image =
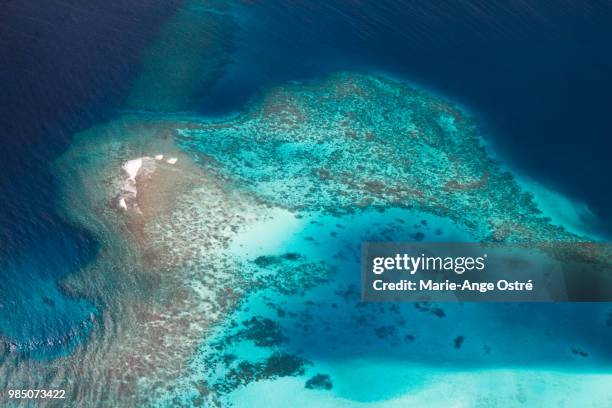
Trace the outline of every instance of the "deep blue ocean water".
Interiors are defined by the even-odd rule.
[[[37,3],[15,2],[4,3],[0,14],[0,130],[0,269],[0,337],[3,347],[16,348],[34,356],[42,358],[65,352],[79,335],[86,334],[91,315],[98,312],[91,301],[71,297],[56,284],[57,280],[82,268],[96,254],[97,242],[88,232],[67,223],[57,214],[54,204],[54,182],[48,168],[49,162],[69,146],[71,135],[109,117],[123,101],[138,70],[139,52],[155,38],[161,23],[176,6],[175,2],[112,1],[85,5],[51,0]]]
[[[605,2],[542,1],[532,4],[521,2],[379,2],[277,1],[238,7],[235,13],[240,24],[233,61],[218,82],[194,109],[204,114],[221,114],[238,110],[261,88],[282,81],[316,78],[336,70],[373,70],[408,79],[462,104],[473,112],[504,158],[525,173],[576,200],[586,202],[598,217],[598,227],[612,232],[612,162],[608,157],[612,149],[612,115],[609,97],[612,93],[612,54],[608,53],[612,34],[612,4]],[[88,6],[49,1],[36,5],[9,1],[0,12],[0,84],[0,146],[0,262],[3,268],[0,283],[0,334],[21,345],[56,344],[34,341],[45,334],[54,339],[66,339],[66,334],[97,312],[93,302],[69,297],[55,286],[54,281],[81,268],[96,254],[96,241],[89,233],[64,222],[55,211],[53,180],[47,169],[48,163],[69,146],[71,135],[111,116],[121,106],[139,69],[139,53],[154,40],[160,26],[176,6],[174,2],[111,1]],[[49,355],[56,355],[56,347],[49,347]]]

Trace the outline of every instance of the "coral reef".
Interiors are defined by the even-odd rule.
[[[450,104],[424,92],[385,78],[355,73],[340,73],[318,82],[282,86],[267,92],[236,118],[218,121],[206,121],[186,129],[179,129],[179,144],[198,155],[198,161],[206,168],[227,178],[240,188],[268,203],[297,211],[325,211],[336,214],[349,212],[368,207],[396,207],[409,208],[450,218],[468,229],[477,239],[485,241],[577,241],[578,237],[557,226],[553,226],[539,211],[530,194],[521,190],[511,174],[501,170],[497,163],[488,157],[472,120]]]

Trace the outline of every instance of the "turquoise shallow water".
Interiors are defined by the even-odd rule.
[[[449,403],[438,395],[463,392],[465,406],[488,402],[506,406],[537,406],[588,400],[595,393],[601,402],[610,397],[601,383],[609,380],[610,307],[606,304],[362,304],[359,297],[359,248],[361,241],[576,241],[584,239],[551,222],[515,178],[487,156],[474,121],[456,107],[428,93],[387,78],[361,73],[338,73],[324,79],[270,88],[238,114],[228,118],[132,113],[77,135],[72,148],[54,164],[63,199],[56,204],[69,220],[91,231],[101,244],[95,260],[79,274],[68,277],[64,283],[74,293],[97,299],[103,313],[92,321],[89,339],[70,353],[43,363],[18,355],[1,367],[10,381],[38,386],[51,378],[56,387],[66,387],[74,403],[98,406],[252,406],[285,406],[294,394],[304,406],[417,406]],[[128,162],[142,165],[133,181],[126,170]],[[572,384],[576,391],[570,395],[560,392]],[[71,378],[92,379],[86,383],[70,383]]]
[[[149,406],[492,406],[609,405],[611,310],[608,304],[573,305],[363,304],[359,302],[359,243],[364,240],[397,241],[582,241],[580,228],[569,228],[563,217],[546,207],[484,150],[479,123],[463,109],[428,91],[369,71],[370,64],[334,58],[334,46],[322,54],[309,47],[308,54],[327,59],[319,66],[301,58],[282,61],[303,43],[276,37],[278,26],[262,27],[246,7],[186,2],[142,58],[143,69],[124,108],[113,119],[74,136],[70,149],[52,165],[59,194],[54,205],[65,218],[91,232],[100,248],[88,263],[76,256],[56,262],[43,251],[32,256],[58,267],[66,260],[74,273],[49,276],[32,296],[26,284],[19,287],[19,301],[0,311],[24,309],[43,324],[25,326],[16,321],[0,328],[7,346],[0,355],[0,385],[66,388],[72,406]],[[250,64],[263,58],[249,44],[271,36],[279,41],[276,55],[251,71]],[[136,183],[138,199],[126,195],[126,161],[145,163]],[[47,251],[70,253],[70,246]],[[357,68],[362,72],[344,72],[338,68]]]
[[[241,307],[227,318],[191,361],[192,373],[178,390],[179,399],[189,401],[202,397],[195,384],[204,379],[224,404],[247,406],[250,402],[282,407],[292,400],[291,394],[299,392],[298,406],[370,404],[384,406],[426,403],[433,406],[443,406],[456,397],[442,394],[435,398],[427,393],[442,381],[455,381],[457,387],[464,387],[465,406],[472,406],[481,394],[490,394],[492,403],[508,406],[539,406],[563,400],[555,386],[543,385],[552,379],[562,388],[571,382],[588,381],[588,373],[607,373],[610,361],[607,352],[608,337],[593,342],[605,310],[595,305],[465,304],[364,304],[360,302],[359,244],[362,240],[408,242],[416,239],[434,242],[471,241],[470,235],[446,219],[400,209],[368,210],[347,216],[311,215],[300,219],[281,211],[274,222],[268,221],[236,238],[231,247],[234,256],[243,260],[243,269],[255,268],[265,277],[270,270],[288,281],[299,281],[295,290],[289,285],[275,285],[248,295]],[[326,278],[308,290],[302,290],[311,275],[304,271],[304,257],[310,262],[323,262],[330,268]],[[307,386],[317,376],[325,376],[328,385]],[[574,349],[589,350],[587,358],[572,353]],[[412,395],[419,396],[413,402],[401,399]],[[280,355],[285,358],[272,365]],[[508,387],[496,393],[495,388]],[[554,319],[563,314],[564,320]],[[491,376],[490,382],[481,380]]]
[[[429,393],[448,380],[464,388],[467,406],[487,402],[509,406],[568,403],[584,399],[608,371],[608,305],[464,304],[362,304],[359,300],[359,243],[363,241],[435,241],[442,242],[554,240],[576,241],[581,238],[552,223],[514,179],[487,157],[471,122],[453,107],[425,93],[382,78],[356,74],[338,74],[327,80],[272,89],[248,107],[242,115],[225,120],[212,120],[179,130],[178,143],[192,153],[201,166],[226,178],[231,185],[256,196],[269,205],[287,208],[236,236],[228,248],[232,257],[240,260],[239,269],[250,272],[259,285],[201,346],[200,354],[190,360],[193,372],[176,392],[160,400],[176,398],[187,403],[211,398],[219,403],[244,406],[250,399],[275,406],[287,403],[287,388],[300,393],[302,405],[341,404],[448,404],[446,397],[432,397]],[[577,380],[582,393],[574,400],[557,392]],[[556,386],[545,387],[542,378],[554,378]],[[588,372],[604,375],[590,382]],[[373,384],[362,388],[361,381]],[[403,400],[417,394],[414,401]]]
[[[602,383],[609,380],[610,307],[606,304],[362,304],[359,295],[359,248],[362,241],[514,242],[537,241],[578,241],[584,238],[552,222],[526,191],[485,152],[475,122],[462,111],[442,99],[398,81],[364,73],[338,73],[320,80],[269,88],[237,114],[225,118],[137,113],[124,116],[79,135],[72,148],[55,165],[64,197],[60,206],[70,220],[92,230],[103,244],[95,261],[80,275],[69,280],[76,293],[87,293],[101,299],[103,313],[85,346],[45,366],[16,364],[10,371],[12,379],[36,373],[42,377],[56,369],[59,384],[72,376],[105,380],[70,389],[75,400],[103,406],[286,406],[294,394],[304,406],[396,406],[449,405],[446,396],[462,392],[461,406],[489,403],[503,406],[573,404],[598,394],[598,402],[610,398]],[[122,166],[129,162],[143,165],[132,184]],[[573,394],[561,392],[571,386]]]

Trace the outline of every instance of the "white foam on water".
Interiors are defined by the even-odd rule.
[[[153,161],[149,156],[143,156],[138,158],[126,161],[122,166],[122,170],[127,174],[127,178],[125,179],[121,188],[120,198],[118,203],[120,208],[127,211],[132,204],[137,194],[136,178],[140,172],[145,170],[150,171],[150,166],[148,169],[144,169],[145,161]],[[137,205],[136,208],[138,210]]]
[[[164,155],[162,154],[157,154],[159,155],[155,155],[155,159],[158,160],[158,161],[163,159],[164,157]]]
[[[139,158],[130,160],[125,163],[122,167],[124,171],[128,174],[129,179],[135,182],[135,179],[141,167],[143,162],[143,158],[141,157]]]
[[[165,161],[170,164],[175,164],[178,160],[178,158],[174,157],[170,158]]]

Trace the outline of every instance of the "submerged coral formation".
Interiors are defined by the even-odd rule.
[[[373,206],[410,208],[450,218],[469,229],[479,240],[524,241],[574,240],[578,238],[559,227],[552,226],[537,208],[530,194],[521,190],[511,174],[504,172],[487,155],[473,122],[455,107],[437,97],[385,78],[353,73],[341,73],[319,82],[282,86],[269,91],[237,118],[208,122],[179,131],[179,144],[198,154],[200,162],[207,168],[228,178],[248,192],[270,203],[297,211],[314,210],[342,213]]]
[[[330,390],[333,386],[329,376],[324,374],[317,374],[311,378],[306,382],[305,387],[309,389],[321,389]]]
[[[473,123],[454,107],[437,98],[388,79],[361,74],[343,73],[319,82],[289,85],[267,92],[240,115],[226,120],[209,120],[190,122],[188,127],[178,127],[178,144],[192,155],[202,167],[223,180],[235,190],[269,206],[286,209],[322,231],[301,236],[302,242],[296,247],[310,248],[319,256],[327,250],[333,251],[326,259],[333,263],[354,259],[355,248],[337,251],[344,222],[351,224],[350,214],[365,214],[371,209],[385,213],[391,207],[448,218],[465,231],[466,239],[486,241],[577,241],[579,237],[550,222],[537,208],[530,194],[521,190],[512,175],[504,172],[486,154]],[[384,313],[409,316],[418,321],[437,319],[443,327],[448,313],[437,305],[417,302],[410,308],[367,307],[358,303],[354,277],[333,278],[331,293],[318,300],[308,300],[298,313],[285,310],[277,293],[293,298],[303,296],[306,290],[325,284],[331,275],[326,271],[304,273],[304,268],[318,263],[304,263],[314,257],[280,247],[274,252],[257,256],[241,266],[243,272],[254,266],[254,279],[266,295],[249,294],[264,304],[260,310],[273,311],[293,330],[293,344],[302,336],[327,339],[312,348],[340,353],[338,342],[357,353],[365,342],[375,341],[367,335],[362,342],[352,336],[373,325],[371,335],[385,347],[404,349],[401,345],[415,342],[415,327],[405,327],[405,319],[393,320],[387,325],[374,325]],[[258,379],[252,375],[253,365],[260,366],[285,347],[286,337],[280,326],[269,318],[254,316],[245,321],[253,337],[245,335],[245,330],[237,330],[232,318],[219,327],[213,341],[204,343],[192,365],[196,378],[214,392],[205,394],[209,404],[230,404],[227,394]],[[433,232],[425,219],[414,225],[401,225],[406,219],[395,218],[390,229],[372,220],[367,231],[353,235],[357,242],[375,233],[383,239],[432,239],[430,234],[443,235],[438,218]],[[174,402],[203,398],[185,385],[175,394]],[[456,335],[445,341],[450,351],[463,349],[465,335]],[[307,389],[331,386],[315,375]],[[315,323],[314,315],[325,310],[326,323]],[[272,354],[253,350],[244,343],[260,348],[267,346]],[[416,349],[434,359],[428,346],[420,346]],[[343,295],[345,287],[353,288],[353,296]],[[250,305],[237,313],[249,315]],[[242,369],[241,382],[232,381]],[[490,345],[478,344],[483,349],[490,351]],[[417,352],[396,352],[411,356]],[[479,314],[475,307],[472,318]]]
[[[499,323],[491,318],[489,335],[480,326],[438,336],[457,320],[457,309],[419,303],[405,307],[360,304],[358,286],[359,242],[366,239],[393,240],[573,241],[579,238],[548,221],[514,179],[487,156],[472,121],[452,105],[426,93],[382,77],[344,72],[319,81],[278,87],[263,94],[237,116],[221,120],[140,113],[124,117],[82,133],[55,166],[65,200],[59,204],[68,218],[92,231],[102,244],[96,263],[62,283],[67,290],[96,301],[103,313],[95,319],[91,341],[65,358],[42,365],[34,363],[12,365],[3,373],[35,388],[48,373],[70,367],[66,375],[57,376],[56,387],[65,387],[70,398],[89,406],[222,406],[231,404],[233,393],[259,383],[298,376],[300,392],[331,394],[342,380],[333,363],[324,369],[317,366],[326,354],[367,356],[374,342],[400,358],[479,362],[491,365],[492,351],[527,362],[528,352],[495,342]],[[598,352],[560,342],[550,347],[549,361],[558,350],[565,350],[563,357],[597,362]],[[536,349],[549,339],[535,327],[526,328]],[[92,378],[91,383],[73,387],[60,378]],[[466,307],[461,310],[477,321],[485,308]],[[481,357],[466,359],[465,353],[476,350]]]

